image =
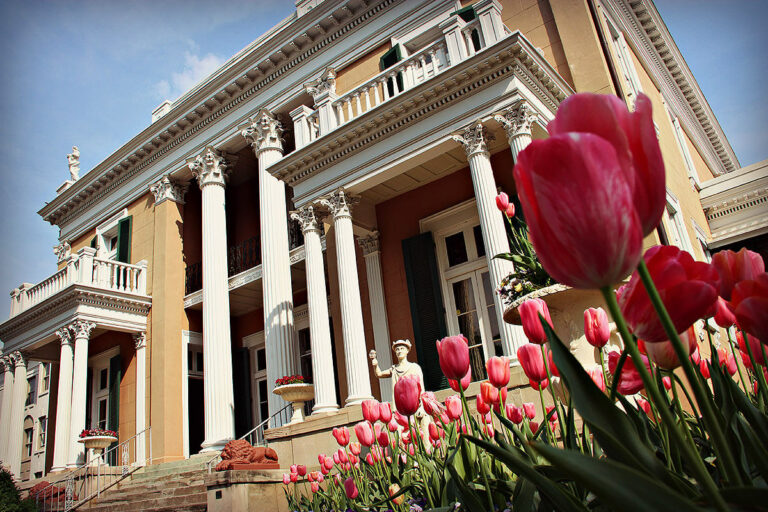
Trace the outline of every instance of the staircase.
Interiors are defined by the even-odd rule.
[[[163,511],[202,512],[207,510],[207,491],[203,480],[207,474],[205,464],[210,458],[209,454],[207,457],[195,456],[187,460],[149,466],[138,471],[122,482],[103,493],[100,497],[85,504],[78,510],[93,511],[144,511],[159,512]]]

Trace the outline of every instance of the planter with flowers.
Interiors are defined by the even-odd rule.
[[[306,383],[304,377],[300,375],[287,376],[277,379],[275,383],[276,387],[273,389],[273,393],[281,397],[292,404],[293,408],[293,413],[289,424],[299,423],[304,421],[303,410],[305,402],[312,400],[315,396],[314,385],[310,383]]]
[[[87,450],[93,451],[94,456],[89,464],[93,465],[100,465],[102,462],[102,454],[105,449],[118,440],[118,434],[114,431],[106,429],[94,428],[90,429],[84,429],[80,434],[78,442],[83,444]]]

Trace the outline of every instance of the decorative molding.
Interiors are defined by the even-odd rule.
[[[230,171],[237,159],[235,156],[219,151],[212,146],[208,146],[196,157],[187,160],[187,164],[193,175],[197,180],[201,189],[205,186],[213,184],[224,187]]]
[[[97,325],[93,322],[78,319],[69,326],[69,328],[72,332],[75,338],[75,339],[82,338],[88,339],[91,333],[96,326]]]
[[[361,246],[364,257],[372,254],[379,251],[379,231],[374,231],[369,234],[365,236],[357,237],[357,243]]]
[[[137,333],[133,333],[132,337],[135,345],[136,350],[142,349],[146,347],[146,332],[142,331]]]
[[[283,131],[282,124],[266,109],[261,109],[257,115],[249,119],[247,123],[241,127],[240,133],[246,140],[253,150],[257,158],[262,151],[270,150],[275,150],[283,153],[282,135]]]
[[[55,334],[59,339],[62,345],[71,345],[73,340],[72,332],[69,326],[65,326],[55,331]]]
[[[53,247],[53,251],[56,256],[57,260],[57,265],[67,260],[71,255],[71,249],[70,245],[67,241],[63,241],[57,245]]]
[[[320,198],[317,202],[328,209],[332,215],[334,220],[346,217],[351,218],[351,209],[353,205],[359,202],[359,198],[355,196],[350,195],[341,188],[324,198]]]
[[[0,371],[4,373],[4,372],[13,370],[13,367],[9,355],[0,355]]]
[[[184,197],[188,188],[188,183],[180,184],[170,179],[168,174],[149,187],[155,198],[155,205],[158,205],[167,200],[169,200],[180,204],[184,204]]]
[[[307,93],[311,95],[316,102],[321,96],[336,93],[336,82],[335,84],[336,73],[334,69],[329,67],[322,74],[319,79],[304,84],[304,88]]]
[[[727,200],[712,205],[705,208],[706,217],[709,222],[738,212],[748,208],[754,207],[763,204],[768,204],[768,188],[760,188],[731,198]]]
[[[301,227],[302,233],[306,234],[313,231],[320,232],[319,225],[312,205],[307,205],[295,211],[290,212],[291,219],[298,221]]]
[[[17,350],[12,352],[8,355],[9,359],[9,362],[11,362],[14,368],[22,366],[26,366],[28,362],[27,356],[20,351]]]
[[[527,102],[521,101],[516,104],[507,110],[493,116],[494,119],[502,125],[506,132],[509,139],[511,140],[521,135],[531,135],[532,124],[538,120],[538,116]]]
[[[493,140],[493,136],[488,131],[486,127],[478,120],[473,123],[464,129],[461,133],[452,135],[451,139],[461,144],[466,152],[468,159],[477,154],[481,154],[490,157],[486,141]]]

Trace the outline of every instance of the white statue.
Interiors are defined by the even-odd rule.
[[[398,380],[406,376],[415,375],[418,377],[421,387],[423,393],[425,390],[422,368],[416,363],[407,360],[407,356],[411,349],[411,342],[408,340],[395,340],[392,345],[397,361],[391,368],[384,370],[379,368],[375,350],[369,351],[369,357],[375,373],[379,379],[391,377],[392,395],[394,397],[394,387]]]
[[[77,146],[72,146],[72,153],[67,155],[67,158],[69,166],[69,170],[71,178],[71,181],[75,181],[79,179],[80,164],[79,160],[80,156],[79,150]]]

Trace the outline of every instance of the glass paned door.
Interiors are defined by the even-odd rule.
[[[477,309],[477,303],[475,278],[474,273],[467,276],[463,276],[454,279],[449,282],[452,292],[451,298],[455,307],[451,311],[455,311],[454,326],[458,329],[452,334],[462,334],[468,339],[470,350],[470,364],[472,372],[472,381],[485,379],[483,340],[480,315],[482,311]]]

